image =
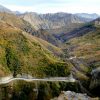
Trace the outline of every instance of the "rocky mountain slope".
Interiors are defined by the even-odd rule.
[[[48,13],[49,14],[39,14],[32,12],[28,12],[30,13],[25,13],[19,16],[22,18],[32,24],[36,29],[41,29],[39,28],[46,29],[58,29],[64,27],[66,27],[73,23],[84,23],[90,21],[91,19],[89,21],[89,17],[87,20],[87,18],[83,18],[80,16],[79,18],[79,16],[74,14],[66,13],[61,12],[52,14]],[[94,17],[93,19],[95,19]]]
[[[76,33],[74,32],[73,36],[75,33],[76,37],[75,35],[71,40],[67,41],[68,36],[66,36],[70,34],[65,34],[67,35],[62,37],[67,37],[66,40],[66,44],[69,49],[69,50],[72,55],[76,55],[78,57],[82,57],[88,61],[86,62],[89,62],[92,67],[95,66],[95,67],[99,67],[100,57],[100,45],[99,47],[100,41],[100,18],[97,19],[93,21],[89,24],[86,26],[85,27],[87,28],[83,29],[85,31],[83,32],[82,30],[76,31]],[[92,29],[88,31],[87,29],[90,28]],[[81,35],[79,37],[78,34],[79,34]],[[83,34],[80,33],[85,33]]]
[[[36,30],[42,29],[49,30],[47,31],[53,34],[60,33],[62,33],[67,32],[76,28],[78,28],[85,23],[91,20],[92,19],[83,18],[73,14],[60,12],[59,13],[49,14],[51,13],[45,14],[39,14],[32,12],[28,13],[26,13],[19,15],[19,16],[30,23]]]

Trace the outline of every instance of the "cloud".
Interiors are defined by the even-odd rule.
[[[19,1],[19,3],[23,1],[26,1],[24,5],[24,3],[20,5],[15,4],[11,5],[13,4],[7,4],[3,5],[10,9],[14,11],[16,11],[16,10],[21,12],[25,12],[27,11],[31,12],[46,13],[50,13],[61,12],[76,13],[96,13],[100,14],[100,0],[48,0],[50,1],[46,0],[19,0],[21,1],[18,0],[17,2]],[[30,4],[29,2],[30,1]],[[28,2],[28,5],[27,3]]]

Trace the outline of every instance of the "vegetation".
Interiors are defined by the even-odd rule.
[[[88,89],[89,89],[90,81],[90,72],[92,68],[95,68],[100,66],[100,45],[99,47],[100,41],[100,26],[93,26],[93,24],[86,25],[86,27],[95,29],[94,31],[88,32],[86,33],[88,34],[82,34],[83,36],[80,35],[80,37],[76,37],[66,42],[66,45],[65,52],[67,47],[68,52],[64,55],[61,49],[45,41],[48,41],[57,45],[56,42],[61,43],[54,39],[54,37],[44,30],[40,30],[40,32],[35,33],[36,35],[37,37],[30,35],[29,33],[35,34],[34,33],[35,29],[27,22],[16,16],[12,14],[0,13],[1,18],[0,23],[0,77],[5,76],[12,74],[15,77],[19,76],[17,75],[22,75],[26,76],[30,75],[34,77],[64,77],[68,76],[70,73],[72,71],[77,79],[81,81],[80,83],[81,87],[82,85]],[[54,82],[39,82],[29,83],[22,81],[16,81],[15,83],[6,85],[0,86],[0,99],[7,100],[51,100],[49,99],[55,96],[58,96],[62,90],[66,90],[65,91],[69,90],[73,91],[80,92],[80,88],[78,83],[74,83]],[[68,57],[70,57],[70,55],[72,55],[78,57],[82,57],[91,68],[84,64],[83,62],[76,58],[76,62],[74,59],[73,61],[64,59]],[[62,60],[60,57],[66,57]],[[63,60],[67,61],[65,63]],[[57,31],[58,33],[58,30],[54,30]],[[79,24],[78,27],[80,26]],[[64,29],[60,30],[61,31]]]
[[[78,92],[80,92],[80,89],[77,83],[73,83],[59,82],[30,82],[20,81],[16,81],[12,83],[14,84],[13,85],[11,84],[7,85],[9,86],[4,85],[6,86],[1,86],[0,89],[1,91],[0,95],[0,99],[15,100],[51,100],[49,99],[56,97],[54,96],[58,96],[61,92],[62,91],[66,91],[70,90]]]
[[[49,66],[47,68],[45,67],[40,68],[40,70],[41,70],[45,73],[46,73],[47,76],[54,76],[55,77],[60,76],[65,77],[63,76],[68,76],[70,73],[70,69],[68,64],[67,63],[63,64],[65,63],[56,63],[54,64],[49,64]]]
[[[17,56],[18,55],[14,53],[14,50],[13,52],[11,48],[6,48],[6,59],[8,68],[13,72],[13,76],[15,77],[20,70],[19,71],[20,67],[20,62]]]
[[[99,67],[100,63],[99,64],[100,58],[100,45],[99,47],[100,41],[100,27],[94,27],[96,28],[95,31],[90,32],[82,36],[72,39],[65,43],[68,43],[66,44],[67,48],[70,48],[70,54],[73,55],[77,56],[78,57],[83,57],[84,60],[85,58],[85,60],[88,64],[94,68]],[[72,48],[74,49],[71,49]]]
[[[54,52],[52,51],[57,51],[57,49],[58,49],[58,53],[60,52],[61,54],[60,49],[57,48],[58,47],[53,46],[49,43],[46,42],[42,40],[32,36],[20,30],[12,28],[12,27],[7,25],[3,23],[2,22],[0,33],[0,54],[1,52],[0,59],[1,59],[0,64],[2,68],[0,69],[2,72],[3,73],[8,71],[9,72],[15,77],[19,74],[21,75],[25,73],[26,74],[33,75],[31,76],[38,77],[55,76],[65,76],[63,75],[67,76],[69,73],[69,69],[71,66],[70,62],[69,61],[65,64],[59,57],[54,56]],[[49,47],[53,49],[51,51],[47,48]],[[5,25],[6,28],[4,28]],[[2,26],[3,24],[4,26]]]

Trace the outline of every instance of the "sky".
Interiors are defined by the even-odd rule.
[[[12,10],[12,11],[29,12],[45,13],[53,13],[60,12],[75,13],[95,13],[100,14],[100,0],[0,0],[0,5],[2,5]]]

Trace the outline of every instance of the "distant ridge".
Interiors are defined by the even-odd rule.
[[[76,13],[78,14],[74,14],[80,17],[92,19],[96,19],[96,18],[100,17],[100,15],[99,15],[95,13],[90,14],[86,13]]]
[[[11,10],[1,5],[0,6],[0,12],[12,13],[13,13]]]

